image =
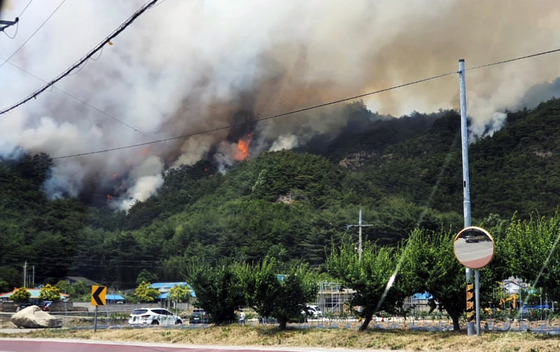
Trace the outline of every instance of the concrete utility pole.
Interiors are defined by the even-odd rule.
[[[462,154],[463,183],[464,199],[463,205],[464,213],[464,224],[465,228],[471,226],[471,208],[469,178],[468,145],[468,127],[467,120],[466,97],[465,70],[465,63],[464,59],[460,59],[459,62],[460,88],[460,102],[461,124]],[[480,335],[479,296],[479,272],[477,268],[475,271],[475,291],[476,327],[476,335]],[[475,327],[472,321],[467,321],[467,333],[469,336],[475,334]],[[466,267],[466,279],[467,285],[472,282],[472,270]]]
[[[27,272],[27,261],[25,261],[23,269],[23,287],[26,288],[27,286],[27,278],[26,274],[27,276],[26,270]]]
[[[360,208],[359,213],[359,221],[358,225],[347,225],[347,229],[358,226],[359,230],[358,250],[359,261],[360,259],[361,261],[362,253],[362,228],[365,227],[370,227],[374,225],[368,224],[363,224],[362,221],[362,211]]]
[[[15,17],[17,18],[13,21],[0,20],[0,32],[3,31],[4,31],[4,29],[9,27],[15,24],[19,21],[19,18]]]

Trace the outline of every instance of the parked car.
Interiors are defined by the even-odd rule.
[[[178,316],[174,314],[168,310],[163,308],[142,308],[138,309],[135,309],[130,316],[128,323],[131,325],[175,325],[182,324],[183,320]]]
[[[202,309],[194,309],[192,314],[190,315],[189,322],[191,324],[206,324],[210,323],[210,319],[208,313],[207,313]]]
[[[322,312],[319,307],[315,306],[306,306],[305,310],[301,310],[301,314],[304,318],[304,322],[305,321],[309,318],[315,319],[320,318],[323,316]]]
[[[320,318],[324,315],[323,314],[319,307],[315,306],[307,306],[307,311],[310,316],[315,319]]]

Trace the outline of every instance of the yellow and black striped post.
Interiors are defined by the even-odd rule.
[[[474,284],[470,283],[468,283],[466,287],[466,307],[467,319],[467,323],[471,323],[474,322],[475,316],[475,299],[474,288]]]

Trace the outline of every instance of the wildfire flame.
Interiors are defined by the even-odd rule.
[[[249,155],[249,146],[253,136],[252,132],[246,136],[240,139],[239,140],[237,144],[237,149],[233,158],[237,161],[241,161],[246,159]]]

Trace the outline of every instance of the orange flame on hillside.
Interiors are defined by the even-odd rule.
[[[240,139],[237,144],[237,150],[235,151],[234,158],[237,161],[241,161],[246,159],[249,155],[249,146],[253,136],[252,132],[246,136]]]

